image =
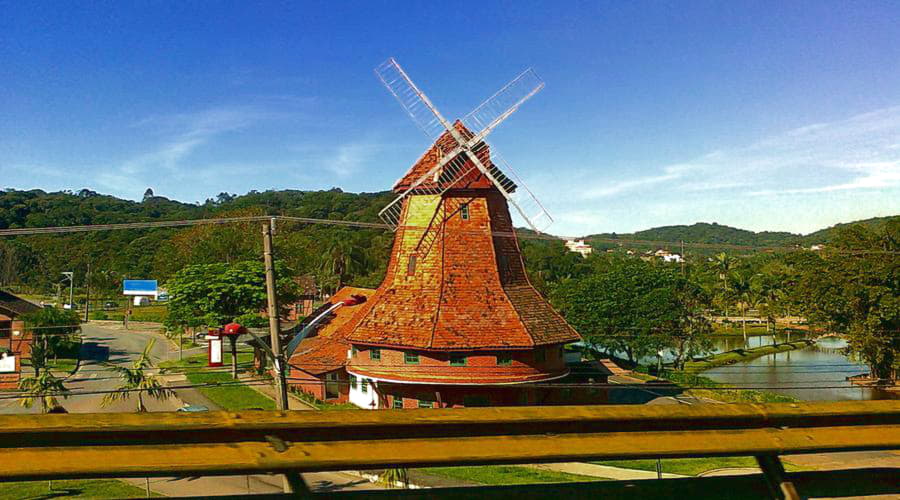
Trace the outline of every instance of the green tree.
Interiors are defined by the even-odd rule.
[[[24,407],[31,408],[36,401],[40,401],[42,413],[47,413],[48,409],[58,406],[58,401],[55,396],[61,395],[64,399],[68,397],[69,390],[64,385],[64,381],[56,377],[48,370],[44,371],[32,377],[22,379],[19,383],[19,388],[23,393],[23,397],[19,403]]]
[[[895,220],[887,222],[880,232],[859,225],[839,228],[833,241],[831,251],[827,249],[818,266],[808,268],[798,284],[805,296],[804,311],[811,320],[823,323],[832,330],[848,336],[849,349],[869,366],[872,376],[881,379],[896,378],[900,355],[900,262],[897,256],[900,249],[900,221]]]
[[[633,259],[616,259],[609,262],[609,267],[601,272],[576,279],[566,280],[557,287],[551,297],[553,303],[588,343],[604,349],[611,354],[623,353],[631,363],[662,350],[671,350],[678,358],[697,354],[709,348],[708,337],[708,321],[704,327],[703,313],[709,302],[701,287],[689,281],[672,267]]]
[[[51,356],[55,359],[58,354],[59,349],[71,335],[80,331],[80,317],[75,311],[46,307],[20,316],[27,330],[32,332],[33,337],[31,353],[32,365],[35,371],[35,376],[39,376]]]
[[[254,261],[243,261],[230,264],[207,264],[187,266],[176,274],[166,285],[170,296],[167,326],[178,328],[186,326],[215,325],[224,325],[240,315],[258,313],[264,310],[267,302],[265,283],[265,272],[262,262]],[[279,304],[283,307],[296,302],[298,294],[297,285],[292,279],[293,273],[280,262],[276,262],[275,268],[277,277],[276,288]]]
[[[130,368],[108,363],[104,364],[120,376],[121,384],[116,390],[105,395],[102,402],[103,406],[107,406],[119,400],[128,400],[133,393],[137,398],[137,412],[147,412],[143,398],[144,394],[155,399],[164,400],[174,395],[173,391],[165,387],[157,376],[149,374],[148,370],[154,366],[150,354],[156,340],[151,340],[145,347],[141,355],[134,360]]]

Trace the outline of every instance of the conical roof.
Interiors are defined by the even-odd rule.
[[[519,349],[577,341],[581,338],[529,283],[505,197],[481,175],[470,183],[456,184],[441,195],[412,193],[405,199],[385,279],[368,302],[358,307],[355,317],[344,326],[349,330],[347,338],[352,343],[401,348],[445,351]],[[427,152],[396,185],[394,189],[406,189],[421,172],[428,172],[427,161],[436,162]],[[444,134],[429,151],[444,148],[449,134]]]
[[[417,185],[416,183],[430,172],[444,157],[452,152],[457,146],[457,142],[449,132],[443,132],[435,142],[410,168],[393,186],[394,192],[403,192],[416,185],[416,189],[422,190],[436,188],[442,189],[451,186],[457,188],[480,189],[489,189],[493,187],[491,181],[478,170],[470,158],[462,159],[452,162],[460,167],[454,169],[453,173],[446,171],[434,173],[423,182]],[[516,187],[498,167],[491,161],[490,146],[483,142],[471,149],[484,166],[488,168],[492,176],[504,185],[509,192],[513,192]],[[454,125],[464,139],[470,139],[474,136],[458,119]]]

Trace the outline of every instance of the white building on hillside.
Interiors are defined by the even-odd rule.
[[[659,258],[666,262],[679,263],[683,261],[682,255],[676,253],[672,253],[663,249],[655,251],[654,255]]]
[[[592,247],[584,242],[584,240],[568,240],[565,244],[566,248],[573,252],[578,253],[582,255],[582,257],[586,257],[592,253]]]

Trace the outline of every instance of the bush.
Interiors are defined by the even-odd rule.
[[[95,311],[90,314],[90,319],[95,320],[107,320],[110,318],[109,317],[106,312],[102,311]]]

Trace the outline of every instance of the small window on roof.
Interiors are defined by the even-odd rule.
[[[419,355],[416,353],[405,352],[407,353],[404,353],[404,358],[405,364],[418,364],[419,362]]]
[[[464,355],[451,354],[449,357],[450,365],[453,366],[467,366],[467,357]]]
[[[370,348],[369,352],[370,358],[371,360],[376,361],[380,361],[381,359],[381,355],[380,348]]]
[[[409,257],[407,269],[407,275],[412,277],[415,273],[417,256],[415,255],[410,255]]]
[[[464,220],[469,220],[469,205],[470,204],[466,203],[460,206],[460,211],[461,219]]]
[[[510,366],[512,363],[512,353],[499,353],[496,358],[498,366]]]

